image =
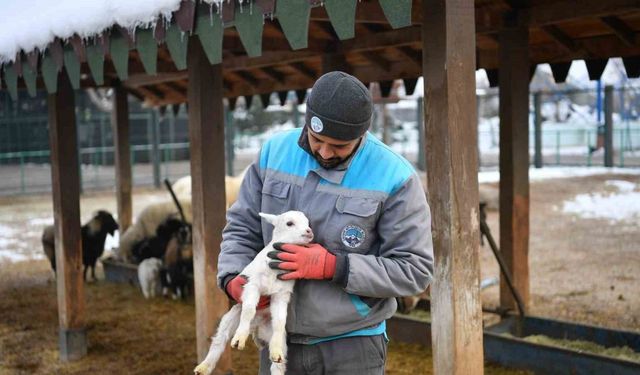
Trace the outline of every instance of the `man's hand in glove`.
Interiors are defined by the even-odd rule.
[[[232,279],[227,283],[226,288],[227,294],[237,302],[242,304],[242,296],[243,286],[247,283],[247,279],[243,275],[238,275]],[[261,296],[258,303],[257,308],[258,310],[263,309],[269,306],[270,302],[270,298],[267,296]]]
[[[286,271],[277,276],[281,280],[312,279],[332,279],[335,273],[336,265],[336,256],[331,253],[319,244],[298,245],[278,243],[273,245],[276,250],[270,252],[266,255],[273,260],[268,265],[273,269]]]

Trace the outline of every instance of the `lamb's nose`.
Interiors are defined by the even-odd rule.
[[[307,234],[312,235],[313,235],[313,233],[311,229],[309,228],[307,228],[306,231]]]

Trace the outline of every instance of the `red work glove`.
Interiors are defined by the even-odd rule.
[[[267,256],[274,260],[268,264],[273,269],[288,271],[277,276],[281,280],[310,279],[332,279],[335,273],[336,265],[336,256],[332,254],[326,249],[319,244],[299,245],[276,243],[273,245],[276,250],[268,253]]]
[[[246,276],[238,275],[228,282],[226,288],[228,295],[232,297],[237,303],[242,303],[242,297],[243,287],[247,282]],[[270,302],[270,298],[267,296],[261,296],[258,303],[257,308],[258,310],[263,309],[269,306]]]

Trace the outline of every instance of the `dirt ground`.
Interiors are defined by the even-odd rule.
[[[144,300],[138,290],[131,286],[110,284],[103,281],[85,285],[86,312],[89,353],[83,360],[64,365],[58,361],[57,344],[57,316],[55,287],[48,262],[42,259],[10,263],[0,258],[0,374],[163,374],[190,373],[195,363],[194,309],[192,299],[185,302],[160,299]],[[582,193],[611,191],[611,187],[604,184],[608,180],[626,180],[640,185],[639,176],[610,175],[531,182],[531,243],[530,248],[531,314],[640,332],[640,247],[640,227],[638,221],[612,224],[607,220],[581,219],[562,212],[562,202]],[[48,195],[0,199],[0,229],[18,234],[20,244],[0,240],[0,248],[9,246],[25,256],[40,253],[39,237],[43,226],[52,215],[51,200]],[[401,344],[391,338],[387,374],[431,373],[431,351],[421,346]],[[83,196],[81,202],[81,216],[84,223],[98,207],[115,211],[114,193],[90,193]],[[256,374],[257,356],[253,348],[246,353],[233,352],[234,374]],[[165,191],[139,190],[134,193],[134,215],[150,202],[168,198]],[[498,267],[489,248],[480,249],[482,279],[498,276]],[[483,306],[494,307],[498,304],[498,286],[492,286],[482,292]],[[493,235],[498,238],[498,217],[496,211],[490,211],[488,219]],[[486,374],[525,374],[519,371],[508,370],[488,365]]]

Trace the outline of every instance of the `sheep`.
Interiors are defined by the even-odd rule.
[[[174,234],[167,245],[163,260],[163,269],[161,272],[161,278],[163,289],[163,295],[170,289],[174,299],[180,298],[185,299],[190,285],[188,275],[193,273],[193,254],[192,249],[191,226],[183,226],[179,231]]]
[[[153,257],[161,259],[164,255],[168,244],[172,237],[183,228],[191,225],[176,218],[170,217],[159,224],[155,231],[155,235],[139,242],[133,246],[132,253],[132,260],[136,263],[140,263],[145,259]]]
[[[240,274],[248,279],[244,287],[242,295],[243,304],[236,304],[222,317],[216,334],[213,338],[209,351],[205,359],[194,370],[195,375],[210,375],[224,349],[232,331],[236,331],[231,341],[231,346],[242,350],[250,332],[254,339],[259,347],[261,342],[268,342],[271,362],[271,375],[284,375],[286,368],[286,334],[285,329],[288,305],[294,286],[294,281],[282,281],[277,278],[278,272],[269,267],[267,253],[273,250],[273,244],[277,242],[304,244],[310,243],[314,238],[307,217],[300,211],[289,211],[279,215],[272,215],[262,213],[258,214],[274,226],[272,241],[259,252],[254,259]],[[271,298],[269,311],[265,310],[256,311],[256,307],[261,295],[267,295]]]
[[[159,225],[169,218],[174,218],[178,219],[178,209],[173,201],[169,200],[168,201],[160,202],[149,205],[142,210],[138,216],[135,223],[130,227],[121,235],[118,249],[115,254],[121,261],[132,262],[132,253],[134,246],[144,240],[154,236]],[[192,222],[191,200],[181,198],[180,201],[187,222]]]
[[[162,261],[157,258],[147,258],[140,263],[137,270],[139,283],[145,298],[153,298],[157,296],[161,287],[160,274],[162,266]]]
[[[248,168],[246,168],[237,176],[225,176],[225,193],[226,207],[227,209],[236,201],[241,184]],[[191,200],[192,183],[191,185],[191,176],[184,176],[176,181],[172,186],[173,190],[178,198]]]
[[[87,280],[87,271],[90,266],[91,274],[93,280],[97,280],[95,273],[95,267],[97,260],[102,254],[104,250],[104,245],[107,234],[113,235],[118,228],[118,224],[110,213],[100,209],[89,222],[81,227],[82,251],[82,255],[84,268],[83,273],[83,280]],[[42,238],[43,249],[52,266],[53,271],[56,272],[55,251],[55,227],[51,225],[44,228]]]

